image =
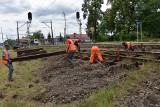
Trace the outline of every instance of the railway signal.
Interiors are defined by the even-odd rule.
[[[76,18],[79,19],[80,17],[80,13],[78,11],[76,14]]]
[[[32,19],[32,13],[30,12],[28,12],[28,20],[31,21]]]
[[[82,24],[80,18],[80,13],[78,12],[76,12],[76,18],[79,25],[79,31],[81,36],[82,32],[82,27],[81,29]]]

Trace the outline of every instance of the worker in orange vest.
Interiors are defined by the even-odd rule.
[[[5,48],[2,53],[2,64],[8,67],[9,71],[8,78],[9,81],[13,81],[12,76],[13,72],[13,68],[11,58],[10,50],[10,46],[9,45],[5,45]]]
[[[78,39],[76,39],[74,43],[76,46],[78,50],[79,53],[80,51],[80,40]]]
[[[135,45],[134,43],[130,42],[123,42],[122,45],[127,52],[129,50],[134,51]]]
[[[95,58],[95,54],[96,55],[98,56],[98,60],[101,61],[103,61],[102,55],[101,55],[99,47],[95,46],[94,45],[91,49],[90,63],[91,64],[92,64]]]
[[[76,45],[75,47],[74,42],[69,38],[71,37],[67,37],[66,43],[67,47],[66,51],[68,54],[67,53],[68,61],[69,62],[71,66],[69,67],[73,68],[74,67],[73,64],[73,58],[76,51]]]

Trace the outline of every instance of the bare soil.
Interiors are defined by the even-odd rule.
[[[35,97],[33,99],[44,103],[48,102],[63,103],[69,103],[74,101],[78,101],[82,99],[84,99],[88,97],[99,89],[102,88],[106,88],[115,83],[119,81],[121,81],[125,79],[128,74],[134,67],[132,67],[129,69],[120,69],[119,66],[113,65],[114,66],[109,66],[109,64],[106,64],[107,68],[105,68],[99,63],[89,64],[89,61],[85,58],[76,57],[74,60],[74,68],[72,69],[70,68],[68,63],[64,64],[62,64],[61,59],[65,56],[56,56],[54,57],[46,58],[42,61],[45,61],[45,67],[39,70],[39,75],[43,78],[44,82],[40,83],[45,87],[45,91],[35,93]]]

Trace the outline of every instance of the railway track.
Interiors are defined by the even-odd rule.
[[[122,47],[121,44],[99,44],[95,43],[97,44],[81,44],[81,48],[82,48],[81,54],[85,54],[89,55],[90,53],[90,48],[95,45],[101,48],[102,54],[105,57],[111,57],[123,59],[142,60],[145,61],[151,61],[160,62],[160,44],[143,44],[143,47],[151,47],[149,48],[157,50],[155,51],[128,51],[126,54],[126,51],[121,50]],[[12,61],[14,62],[18,61],[22,61],[34,59],[46,57],[59,55],[64,54],[65,54],[65,51],[59,51],[55,52],[47,53],[47,51],[42,48],[43,46],[41,48],[31,49],[21,49],[17,50],[17,58],[13,58]],[[140,57],[138,56],[143,56],[145,55],[150,55],[154,56],[152,58],[144,57]],[[139,47],[140,49],[142,48],[141,44],[136,44],[136,48],[138,49]],[[120,48],[120,51],[118,51],[119,54],[117,54],[117,46],[118,47]],[[116,50],[110,50],[107,48],[113,48]]]
[[[97,44],[81,44],[81,48],[90,48],[95,45],[101,48],[117,48],[118,47],[123,48],[121,44],[120,43],[116,44],[101,44],[95,43]],[[135,47],[136,49],[141,48],[156,49],[160,49],[160,44],[142,44],[144,45],[138,44],[136,42],[135,46],[136,45]]]

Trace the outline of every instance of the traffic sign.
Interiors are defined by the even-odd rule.
[[[142,23],[140,21],[136,21],[136,24],[140,25]]]

